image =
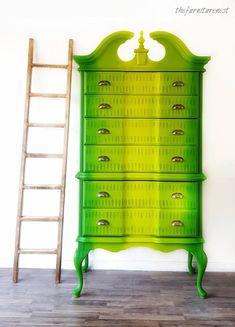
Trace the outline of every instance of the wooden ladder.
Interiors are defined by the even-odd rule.
[[[33,62],[34,44],[34,40],[29,38],[28,63],[27,74],[25,106],[22,149],[20,175],[16,229],[15,248],[13,271],[13,281],[18,282],[19,266],[19,258],[20,254],[56,254],[56,267],[55,282],[59,283],[61,279],[61,269],[62,247],[64,213],[65,193],[66,180],[67,158],[69,123],[70,109],[71,87],[72,67],[73,45],[73,40],[69,39],[68,50],[68,64],[64,65],[50,64],[39,64]],[[26,249],[20,247],[21,235],[21,228],[22,222],[27,222],[58,222],[58,229],[57,248],[53,249]],[[56,185],[50,184],[25,184],[26,160],[28,158],[56,158],[60,158],[62,162],[61,184]],[[59,216],[23,216],[24,190],[60,190]],[[30,101],[31,97],[61,98],[65,98],[65,119],[63,124],[45,123],[30,123],[29,121]],[[56,154],[48,153],[31,153],[27,152],[28,138],[28,130],[35,127],[52,128],[63,128],[64,130],[63,153]],[[67,78],[66,93],[64,94],[48,93],[32,93],[31,90],[32,72],[34,67],[40,68],[59,69],[67,69]]]

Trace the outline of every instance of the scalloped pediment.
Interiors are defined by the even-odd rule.
[[[165,49],[165,55],[160,61],[153,61],[148,56],[148,49],[145,49],[144,44],[143,32],[140,33],[139,43],[139,47],[133,51],[135,55],[133,59],[129,61],[123,61],[118,55],[118,49],[121,45],[134,36],[134,33],[127,31],[120,31],[111,34],[105,38],[91,54],[82,56],[78,55],[74,56],[74,60],[79,66],[78,70],[86,70],[125,71],[204,71],[204,65],[206,65],[211,58],[208,56],[197,56],[193,54],[183,42],[176,36],[168,32],[158,31],[150,33],[150,37],[161,44]]]

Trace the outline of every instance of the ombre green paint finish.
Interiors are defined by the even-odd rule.
[[[135,52],[135,57],[129,61],[121,61],[118,55],[118,50],[119,46],[134,36],[134,33],[127,31],[120,31],[110,35],[104,39],[96,49],[95,51],[88,55],[82,56],[74,56],[74,60],[79,64],[79,70],[88,71],[120,71],[124,72],[137,71],[178,72],[196,72],[205,71],[204,66],[210,59],[210,57],[195,56],[179,38],[170,33],[162,31],[158,31],[150,33],[150,37],[164,46],[166,53],[162,60],[155,62],[150,59],[145,51],[141,51],[140,46]]]
[[[143,246],[166,252],[183,249],[188,252],[188,271],[193,273],[192,258],[196,260],[198,269],[197,278],[197,289],[200,297],[205,299],[206,293],[202,287],[202,278],[206,267],[207,259],[203,249],[202,220],[202,182],[205,178],[202,171],[202,72],[210,57],[200,57],[193,55],[181,40],[172,34],[164,32],[154,32],[149,35],[165,47],[165,57],[159,61],[152,61],[147,55],[142,34],[139,40],[139,45],[132,60],[123,62],[117,55],[118,47],[133,36],[132,32],[123,31],[110,34],[90,55],[73,57],[79,66],[81,77],[81,143],[80,170],[77,175],[80,180],[79,233],[77,239],[78,245],[74,258],[79,283],[73,294],[79,297],[83,286],[83,273],[88,269],[88,252],[94,249],[101,248],[111,251],[119,251],[135,246]]]
[[[139,119],[131,119],[95,118],[86,118],[84,122],[85,133],[84,134],[84,144],[91,145],[143,145],[147,144],[152,145],[197,145],[198,141],[198,120],[194,119]]]
[[[83,181],[83,191],[82,198],[83,202],[80,204],[85,208],[140,208],[167,209],[198,209],[198,193],[200,184],[196,182],[195,183],[181,182],[162,182],[140,181]],[[98,198],[99,192],[106,192],[106,196]]]
[[[199,73],[175,72],[85,72],[85,93],[90,94],[119,94],[124,95],[128,94],[147,95],[187,95],[198,95],[199,89]],[[181,81],[184,80],[184,88],[176,87],[172,84],[176,81]],[[98,85],[97,81],[102,81],[100,80],[109,81],[111,85]]]
[[[153,118],[198,118],[199,114],[199,96],[170,96],[146,95],[140,98],[135,95],[94,95],[86,94],[84,97],[84,117],[89,118],[113,118],[111,117],[120,118]],[[100,104],[110,104],[110,108],[106,108],[106,110],[98,110]],[[178,110],[173,108],[177,104],[181,104],[182,109]]]
[[[84,168],[87,172],[136,172],[143,171],[141,172],[183,173],[196,173],[198,170],[198,151],[197,147],[184,145],[177,148],[174,146],[141,146],[137,144],[136,146],[106,146],[88,145],[84,146],[84,160],[83,164]],[[107,161],[99,161],[99,158],[105,155],[109,158]],[[181,163],[172,160],[176,157],[183,158]]]

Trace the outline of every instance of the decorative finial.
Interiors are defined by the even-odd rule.
[[[144,44],[145,40],[143,36],[143,31],[140,31],[140,38],[138,40],[139,44],[139,48],[142,49],[144,49]]]
[[[133,51],[136,53],[137,63],[137,64],[142,65],[146,64],[147,58],[147,54],[149,50],[147,49],[145,49],[144,44],[145,40],[143,36],[143,31],[141,31],[140,34],[140,36],[138,40],[139,44],[139,47]]]

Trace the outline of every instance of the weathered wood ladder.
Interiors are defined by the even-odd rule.
[[[15,248],[13,272],[13,281],[18,282],[19,266],[19,258],[20,254],[56,254],[56,270],[55,279],[56,283],[59,283],[61,279],[61,269],[62,247],[64,212],[66,178],[68,139],[69,125],[70,107],[71,87],[72,67],[73,45],[73,40],[69,39],[68,50],[68,64],[63,65],[51,64],[39,64],[33,62],[34,46],[34,40],[29,38],[28,61],[25,106],[22,149],[19,187],[17,216],[16,229]],[[21,239],[21,232],[22,222],[27,222],[58,222],[58,227],[57,248],[53,249],[26,249],[20,247]],[[60,190],[59,216],[23,216],[24,190]],[[27,158],[44,158],[45,160],[48,158],[60,158],[62,162],[61,184],[25,184],[26,162]],[[29,119],[30,107],[30,101],[31,97],[56,98],[65,98],[65,119],[63,124],[49,123],[30,123]],[[58,154],[52,153],[30,153],[27,151],[28,141],[28,134],[29,128],[39,128],[37,127],[48,128],[63,128],[64,130],[63,153]],[[48,93],[31,93],[32,72],[34,67],[46,69],[66,69],[67,71],[66,94]]]

